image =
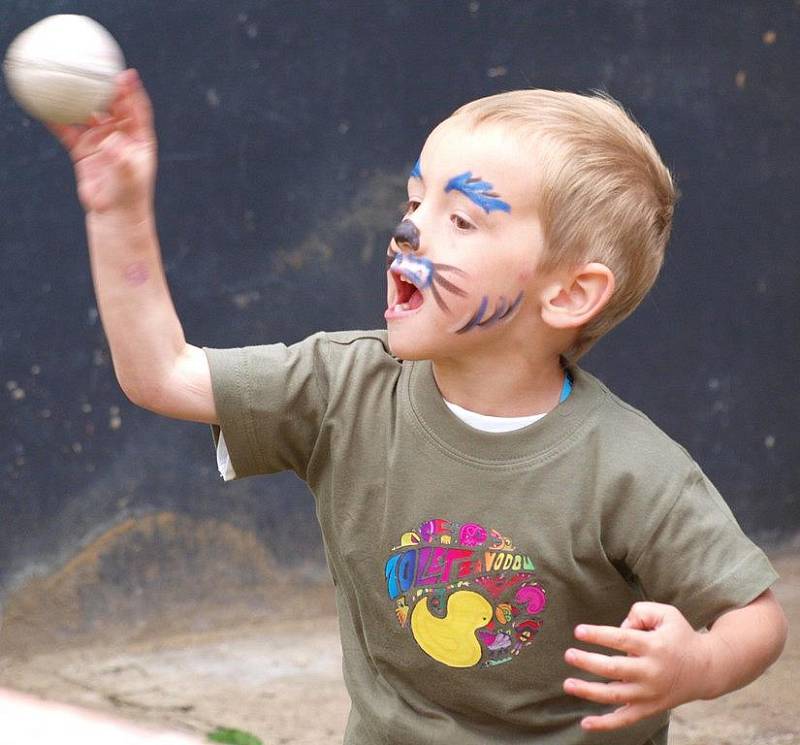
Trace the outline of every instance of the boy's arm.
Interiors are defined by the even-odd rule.
[[[202,349],[188,344],[172,302],[161,262],[158,240],[152,214],[141,216],[125,213],[87,214],[87,225],[93,277],[99,312],[109,344],[116,374],[121,387],[133,403],[166,416],[208,423],[217,423],[208,362]]]
[[[706,692],[701,698],[712,699],[743,687],[756,679],[772,664],[777,660],[783,650],[788,632],[788,621],[780,605],[772,592],[768,590],[746,606],[726,613],[713,622],[707,635],[711,662]]]
[[[203,350],[187,343],[169,293],[160,255],[153,208],[157,150],[150,101],[135,71],[129,69],[119,76],[116,95],[107,115],[94,116],[87,127],[53,125],[49,127],[67,149],[75,166],[79,197],[86,212],[86,222],[93,277],[99,312],[111,351],[116,374],[123,391],[136,404],[167,416],[209,423],[217,422],[208,364]]]
[[[707,633],[696,632],[675,606],[649,602],[635,603],[621,627],[579,625],[574,634],[579,640],[624,652],[626,656],[599,654],[576,649],[568,649],[564,657],[569,664],[611,680],[607,684],[570,678],[563,683],[567,693],[599,703],[618,706],[612,713],[584,718],[581,725],[588,730],[611,730],[621,728],[693,700],[715,698],[744,686],[756,679],[778,658],[784,646],[787,633],[787,619],[771,590],[767,590],[746,606],[725,613],[714,622]]]
[[[67,745],[74,742],[83,745],[163,745],[201,745],[201,739],[182,733],[146,729],[127,721],[114,719],[103,713],[51,701],[42,700],[15,690],[0,688],[0,719],[3,723],[0,733],[0,745],[15,745],[19,743],[34,742],[46,745]]]

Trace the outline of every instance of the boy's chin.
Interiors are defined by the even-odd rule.
[[[391,323],[388,326],[388,343],[390,351],[394,355],[400,359],[412,361],[432,359],[434,355],[434,349],[428,347],[431,345],[426,344],[425,340],[402,331],[393,331]]]

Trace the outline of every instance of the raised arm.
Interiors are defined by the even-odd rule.
[[[136,404],[166,416],[215,424],[217,420],[207,360],[202,350],[187,343],[170,296],[162,264],[154,216],[154,194],[157,165],[157,146],[150,100],[135,70],[127,70],[119,76],[117,91],[108,114],[96,115],[85,127],[49,125],[69,153],[75,167],[79,198],[85,210],[93,279],[99,311],[111,351],[115,372],[123,391]]]

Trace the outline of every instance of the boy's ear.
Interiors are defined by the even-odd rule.
[[[542,319],[551,327],[562,329],[577,328],[586,324],[604,308],[612,296],[615,286],[614,273],[605,265],[598,262],[592,262],[580,266],[569,274],[562,276],[548,285],[543,292],[541,308]]]

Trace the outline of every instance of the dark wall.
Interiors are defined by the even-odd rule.
[[[54,12],[89,14],[109,28],[143,78],[154,100],[160,147],[157,211],[169,281],[190,342],[218,347],[298,339],[316,330],[381,326],[384,301],[383,254],[403,196],[405,178],[432,126],[466,100],[508,89],[531,86],[584,91],[601,87],[619,99],[648,130],[676,176],[682,193],[666,266],[655,289],[638,312],[590,353],[584,364],[686,446],[715,481],[748,532],[767,545],[793,536],[800,530],[800,462],[797,445],[799,359],[797,174],[800,170],[800,7],[797,2],[501,1],[370,0],[366,2],[131,0],[127,2],[18,0],[0,8],[0,49],[29,24]],[[82,217],[68,160],[48,133],[3,94],[0,104],[0,256],[0,589],[16,584],[25,574],[57,565],[78,548],[125,518],[158,510],[227,521],[254,531],[284,566],[323,565],[311,498],[296,478],[284,475],[224,486],[217,477],[209,432],[202,426],[162,419],[129,405],[117,387],[91,289]]]

